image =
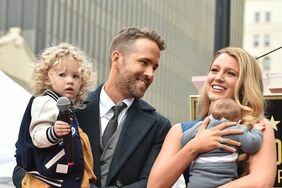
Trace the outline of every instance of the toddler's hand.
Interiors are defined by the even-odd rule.
[[[62,137],[68,134],[69,134],[70,130],[70,125],[68,123],[61,121],[56,121],[54,125],[54,129],[55,133],[58,137]]]

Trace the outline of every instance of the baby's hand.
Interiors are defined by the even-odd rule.
[[[259,129],[259,130],[263,131],[265,128],[265,124],[263,123],[257,123],[255,124],[254,124],[253,128]]]
[[[54,125],[54,130],[57,137],[63,137],[65,135],[69,134],[70,130],[70,125],[68,123],[61,121],[56,121]]]

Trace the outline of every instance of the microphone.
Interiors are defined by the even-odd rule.
[[[59,110],[59,113],[58,120],[68,123],[70,126],[70,115],[69,111],[70,105],[71,104],[68,98],[66,97],[60,97],[57,101],[57,106]],[[72,131],[70,131],[68,135],[63,136],[64,148],[67,161],[69,166],[75,165],[74,164],[74,150],[72,140]]]

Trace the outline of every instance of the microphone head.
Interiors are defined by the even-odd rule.
[[[57,106],[60,112],[61,111],[65,111],[69,109],[71,104],[69,99],[66,97],[60,97],[57,101]]]

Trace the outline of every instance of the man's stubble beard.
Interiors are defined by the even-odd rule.
[[[142,98],[144,95],[147,89],[147,86],[144,91],[138,88],[139,82],[136,77],[135,75],[129,74],[126,72],[122,74],[119,71],[120,76],[118,77],[122,78],[117,80],[117,81],[121,87],[120,86],[121,92],[123,92],[127,98]]]

